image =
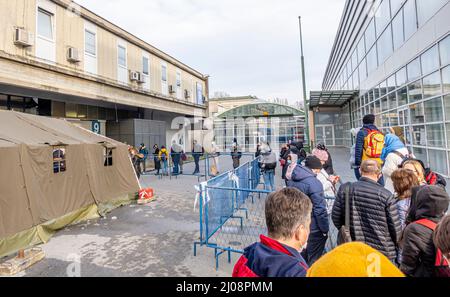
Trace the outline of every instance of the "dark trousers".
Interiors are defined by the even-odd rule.
[[[200,154],[198,154],[194,153],[193,156],[195,164],[195,167],[194,174],[197,173],[201,172],[200,171],[199,160],[200,162]]]
[[[324,253],[326,243],[328,239],[328,235],[324,236],[322,232],[321,231],[317,231],[312,233],[311,233],[308,239],[308,242],[307,247],[302,253],[303,258],[307,261],[308,265],[311,266],[319,259],[321,258]]]

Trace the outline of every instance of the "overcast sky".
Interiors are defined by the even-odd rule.
[[[293,104],[302,98],[300,63],[298,16],[302,15],[308,90],[320,90],[325,70],[346,0],[178,0],[111,0],[107,1],[89,0],[75,0],[80,4],[183,62],[204,74],[210,75],[210,95],[213,96],[216,91],[226,92],[233,96],[248,95],[255,95],[262,99],[286,98]]]

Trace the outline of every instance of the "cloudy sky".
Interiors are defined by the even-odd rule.
[[[76,2],[102,16],[158,48],[164,51],[204,74],[209,74],[211,85],[210,96],[219,91],[228,93],[233,96],[246,95],[255,95],[263,99],[286,98],[292,103],[302,99],[298,16],[302,15],[308,90],[320,90],[324,73],[344,6],[346,0],[164,0],[111,0],[107,1],[89,0],[76,0]]]

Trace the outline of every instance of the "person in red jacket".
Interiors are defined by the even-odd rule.
[[[302,257],[300,253],[307,243],[308,238],[310,231],[312,204],[309,198],[305,194],[294,188],[286,188],[269,195],[266,201],[265,210],[266,221],[268,232],[268,237],[261,234],[261,241],[246,248],[244,254],[235,265],[233,272],[233,277],[305,277],[309,267],[306,262]]]

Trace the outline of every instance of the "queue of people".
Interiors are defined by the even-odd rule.
[[[396,276],[419,277],[450,277],[450,218],[447,214],[450,204],[450,198],[446,191],[446,180],[414,156],[408,149],[402,128],[394,127],[385,135],[375,126],[375,115],[366,115],[363,120],[364,126],[351,131],[356,140],[351,152],[350,162],[357,181],[339,186],[340,177],[335,175],[330,154],[324,145],[318,145],[308,157],[301,143],[288,143],[281,148],[280,161],[286,188],[269,195],[266,202],[266,217],[268,236],[262,236],[260,242],[246,249],[244,254],[236,265],[232,276],[288,277],[321,276]],[[332,251],[325,251],[330,225],[338,229],[338,247]],[[380,269],[369,269],[368,255],[380,259]],[[327,198],[335,203],[327,205]]]

